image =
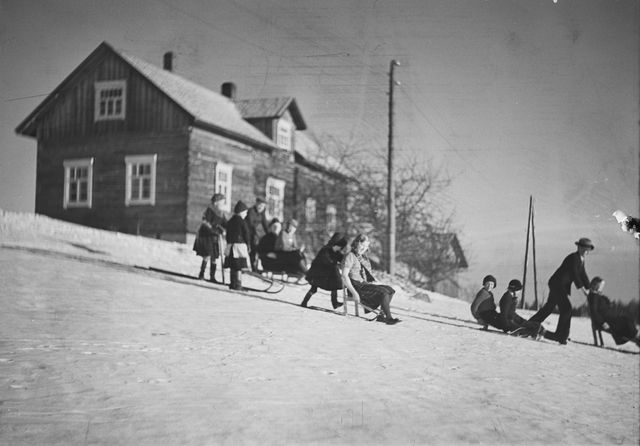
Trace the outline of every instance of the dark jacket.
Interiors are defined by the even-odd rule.
[[[249,229],[245,220],[241,217],[236,214],[227,222],[227,227],[226,240],[228,244],[237,243],[243,243],[249,245],[250,240],[250,236]]]
[[[245,219],[247,223],[249,231],[250,239],[250,247],[253,248],[257,247],[259,241],[268,231],[268,223],[266,218],[265,211],[259,213],[256,206],[252,206],[248,211]]]
[[[205,257],[212,257],[216,258],[220,255],[219,244],[219,236],[223,234],[227,224],[227,220],[224,213],[218,214],[208,206],[203,214],[202,223],[198,231],[196,239],[193,248],[197,255]]]
[[[492,292],[488,291],[483,287],[478,292],[471,306],[471,311],[473,316],[478,320],[480,313],[493,310],[495,312],[496,306],[494,301],[494,297]]]
[[[509,291],[506,291],[500,300],[500,314],[503,326],[507,331],[511,331],[521,327],[526,321],[526,320],[517,314],[516,311],[518,297],[513,294]]]
[[[548,283],[550,288],[561,290],[567,295],[571,294],[571,284],[574,283],[577,288],[584,288],[589,286],[589,279],[586,273],[582,259],[577,251],[566,257],[560,266],[551,277]]]
[[[623,344],[637,336],[637,330],[633,318],[626,316],[617,314],[611,306],[611,302],[608,297],[602,294],[591,291],[587,298],[592,323],[595,328],[600,328],[605,321],[610,327],[609,331],[617,345]]]
[[[306,280],[312,285],[329,291],[342,289],[343,285],[338,265],[342,261],[343,257],[342,252],[333,250],[333,245],[324,245],[320,250],[314,259],[306,275]]]

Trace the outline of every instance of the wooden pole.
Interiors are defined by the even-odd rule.
[[[534,307],[537,312],[538,308],[537,278],[536,255],[535,229],[534,215],[535,217],[535,210],[534,205],[532,199],[531,210],[531,223],[532,245],[533,266],[534,294]]]
[[[389,84],[389,89],[388,122],[389,126],[388,131],[388,206],[388,241],[387,245],[388,251],[388,273],[394,275],[395,271],[396,241],[396,220],[395,197],[394,161],[393,142],[393,95],[395,82],[394,81],[394,70],[395,66],[399,66],[399,62],[395,60],[390,61]]]
[[[527,230],[526,243],[524,265],[523,278],[522,282],[523,286],[522,291],[522,296],[520,304],[522,309],[524,308],[525,300],[525,296],[526,280],[527,272],[528,258],[529,244],[530,234],[532,211],[532,196],[530,196],[529,207],[528,219]]]

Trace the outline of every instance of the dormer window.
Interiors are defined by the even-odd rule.
[[[117,81],[104,81],[95,83],[95,104],[94,113],[95,121],[108,120],[121,120],[125,118],[126,102],[126,80],[119,80]]]
[[[288,121],[283,119],[279,119],[277,126],[276,141],[277,146],[283,149],[287,150],[291,150],[292,132],[292,124]]]

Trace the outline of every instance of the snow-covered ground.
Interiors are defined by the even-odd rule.
[[[195,275],[200,262],[188,246],[88,228],[35,215],[0,212],[0,444],[133,444],[639,444],[639,348],[629,344],[616,349],[611,338],[604,333],[607,349],[594,348],[588,319],[573,318],[571,342],[564,346],[479,331],[470,321],[468,303],[427,291],[430,301],[412,298],[419,291],[406,284],[394,283],[398,291],[393,303],[402,323],[391,326],[331,313],[328,293],[318,293],[310,302],[320,308],[317,312],[297,306],[308,287],[290,284],[280,294],[232,293],[222,287],[150,273],[133,267],[149,265]],[[551,316],[544,324],[553,329],[556,319]]]

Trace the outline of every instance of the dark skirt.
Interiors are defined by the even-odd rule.
[[[372,309],[378,308],[383,302],[385,295],[388,295],[390,298],[394,295],[395,291],[391,286],[361,282],[351,279],[352,285],[359,294],[361,303]]]
[[[623,344],[636,337],[637,333],[637,330],[632,319],[621,315],[621,316],[606,317],[605,321],[611,326],[609,331],[617,345]]]
[[[219,236],[211,232],[202,231],[202,227],[198,232],[197,236],[194,242],[193,249],[198,256],[205,257],[211,257],[216,258],[220,256],[219,240]]]
[[[343,284],[341,275],[336,265],[318,267],[318,266],[312,264],[312,266],[306,274],[306,279],[309,284],[328,291],[343,289]]]

